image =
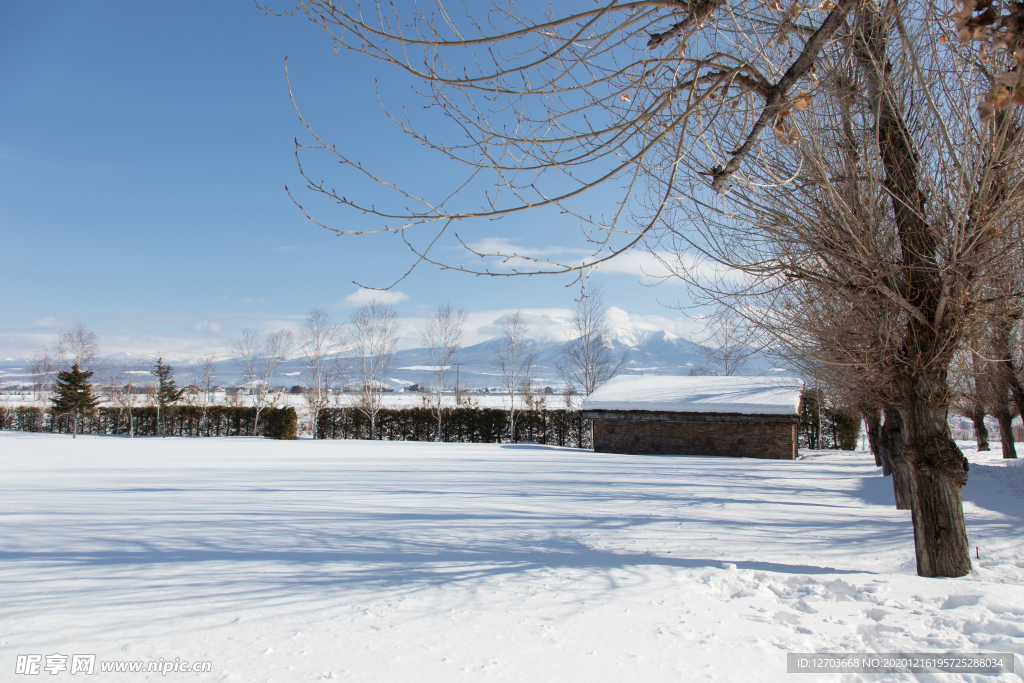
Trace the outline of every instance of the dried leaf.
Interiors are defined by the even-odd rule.
[[[993,105],[997,111],[1005,109],[1009,105],[1011,97],[1011,93],[1005,86],[999,85],[996,90],[994,98]]]
[[[940,38],[939,42],[940,44],[941,45],[945,45],[947,41],[947,35],[943,34]]]
[[[995,82],[1000,85],[1011,86],[1015,85],[1017,82],[1019,74],[1016,72],[1011,71],[995,75]]]
[[[1014,59],[1013,68],[1019,67],[1024,61],[1024,50],[1018,50],[1013,53]]]
[[[1013,104],[1018,105],[1024,105],[1024,86],[1017,86],[1013,92],[1012,100]]]
[[[788,34],[783,34],[778,38],[777,43],[779,45],[784,45],[788,43],[789,42],[789,38]]]
[[[789,132],[784,141],[782,141],[783,147],[794,143],[799,140],[800,134],[796,127],[792,127]]]
[[[798,18],[801,12],[801,8],[798,0],[792,3],[792,5],[789,11],[790,15],[794,20]]]
[[[979,119],[984,123],[993,117],[995,113],[995,109],[991,102],[986,100],[979,103],[978,108]]]
[[[961,46],[966,45],[971,41],[972,37],[972,29],[964,27],[959,30],[958,37],[959,42]]]
[[[810,77],[814,85],[816,86],[820,85],[820,81],[818,77],[814,74],[812,73]]]
[[[988,55],[986,45],[982,44],[979,48],[978,59],[985,64],[989,64],[991,60]]]
[[[779,0],[771,0],[767,5],[769,10],[774,11],[783,11],[784,7]]]
[[[780,119],[784,117],[789,116],[791,112],[791,110],[788,106],[778,113],[778,115]]]
[[[825,0],[819,5],[819,9],[823,10],[828,11],[835,9],[836,7],[835,3],[830,0]]]
[[[794,111],[798,112],[802,112],[808,109],[811,103],[811,95],[807,94],[801,94],[794,102],[793,107]]]
[[[786,136],[787,131],[784,123],[780,118],[773,128],[775,134],[780,143]]]
[[[619,98],[621,101],[628,102],[630,101],[630,97],[628,93],[622,93]]]

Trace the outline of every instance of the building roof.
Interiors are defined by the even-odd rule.
[[[582,405],[582,410],[680,412],[699,413],[722,413],[756,415],[798,415],[803,381],[790,377],[698,376],[645,376],[627,375],[613,378],[585,399]]]

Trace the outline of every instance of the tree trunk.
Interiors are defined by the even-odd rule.
[[[902,408],[904,439],[902,455],[911,466],[912,511],[918,574],[927,577],[966,575],[972,570],[962,506],[962,487],[967,481],[969,464],[948,431],[948,390],[945,371],[904,378],[904,404]]]
[[[880,441],[881,435],[881,412],[876,408],[871,409],[863,408],[861,412],[862,416],[865,421],[869,447],[874,457],[875,461],[877,467],[883,467]],[[884,476],[888,476],[888,472],[884,472]]]
[[[903,456],[903,448],[904,440],[902,415],[893,405],[887,405],[884,409],[885,420],[880,435],[880,454],[883,461],[883,474],[887,476],[892,475],[895,500],[897,509],[911,509],[912,493],[911,487],[912,471],[909,463]]]
[[[1002,446],[1003,458],[1017,459],[1015,450],[1014,439],[1012,428],[1012,417],[1009,406],[1005,402],[997,407],[996,416],[999,423],[999,428]]]
[[[972,417],[976,438],[978,451],[989,451],[988,432],[984,422],[985,412],[983,407],[976,403],[972,413]]]
[[[984,422],[986,398],[988,390],[986,378],[987,374],[983,368],[979,355],[972,350],[971,354],[972,362],[972,372],[974,384],[974,404],[972,414],[972,419],[974,426],[978,451],[989,451],[988,432]]]

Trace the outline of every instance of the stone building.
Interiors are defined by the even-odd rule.
[[[582,401],[583,416],[592,421],[594,451],[629,454],[714,455],[775,459],[796,459],[802,381],[794,378],[766,377],[710,377],[636,376],[615,377]]]

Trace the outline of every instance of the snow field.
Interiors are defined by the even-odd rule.
[[[0,672],[12,672],[17,654],[96,653],[99,660],[212,660],[211,674],[98,674],[96,680],[349,681],[776,681],[786,679],[786,652],[1015,652],[1017,674],[1000,676],[796,676],[800,681],[917,680],[1014,681],[1024,675],[1024,468],[965,448],[973,464],[964,494],[970,541],[982,554],[970,577],[926,580],[915,576],[910,515],[894,509],[890,482],[879,475],[868,454],[808,453],[798,462],[610,455],[554,447],[343,441],[86,437],[0,432]],[[65,672],[46,680],[78,680]]]

